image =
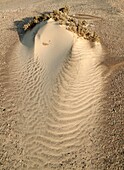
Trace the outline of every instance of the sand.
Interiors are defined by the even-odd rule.
[[[1,40],[0,49],[0,170],[81,170],[112,170],[117,169],[122,170],[124,161],[123,157],[124,135],[123,127],[124,122],[123,115],[124,110],[123,99],[124,95],[123,84],[124,71],[123,67],[124,41],[123,30],[124,22],[123,17],[124,13],[123,8],[123,1],[116,2],[111,0],[101,2],[97,0],[93,1],[78,1],[74,2],[70,0],[68,3],[72,14],[80,13],[97,16],[95,19],[85,17],[95,31],[101,36],[101,42],[91,42],[70,31],[66,30],[64,26],[61,26],[51,19],[47,22],[39,24],[31,30],[25,33],[22,30],[22,24],[20,21],[23,17],[26,22],[32,16],[44,11],[49,11],[64,6],[66,1],[19,1],[19,3],[12,1],[0,1],[1,32],[0,33]],[[13,28],[15,23],[17,29]]]

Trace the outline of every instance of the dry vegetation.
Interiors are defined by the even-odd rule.
[[[97,34],[94,32],[89,31],[87,27],[88,24],[87,23],[85,20],[77,19],[78,18],[82,15],[80,14],[76,15],[76,18],[74,14],[74,17],[69,15],[69,8],[65,6],[66,7],[61,8],[58,10],[53,10],[53,12],[47,13],[43,13],[39,16],[35,16],[32,21],[31,19],[29,22],[30,23],[25,24],[23,28],[24,28],[25,31],[27,31],[31,29],[37,24],[43,21],[46,21],[50,19],[51,18],[56,21],[61,25],[65,25],[67,30],[71,31],[77,34],[79,35],[77,36],[84,37],[84,39],[85,39],[89,40],[93,42],[98,41],[100,40]]]

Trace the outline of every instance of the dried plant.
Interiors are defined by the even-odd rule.
[[[25,31],[27,31],[31,29],[37,24],[43,21],[46,21],[50,19],[51,18],[57,22],[61,25],[65,25],[67,30],[71,31],[77,34],[78,36],[83,37],[88,40],[93,41],[91,42],[99,41],[99,37],[97,36],[95,32],[90,32],[87,27],[88,25],[88,23],[83,18],[84,15],[82,14],[69,15],[69,9],[66,5],[65,7],[61,8],[58,10],[53,10],[53,12],[42,14],[40,16],[36,16],[32,19],[34,20],[29,21],[29,23],[24,25],[23,27]],[[91,17],[91,15],[87,15],[85,16]]]

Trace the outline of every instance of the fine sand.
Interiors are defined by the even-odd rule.
[[[66,4],[66,1],[49,0],[43,1],[18,1],[0,0],[0,16],[1,20],[0,37],[1,41],[0,46],[0,170],[123,170],[124,166],[124,121],[123,117],[124,109],[124,87],[123,83],[124,79],[124,37],[123,33],[124,29],[124,11],[123,0],[118,1],[106,0],[103,3],[98,0],[84,1],[79,0],[74,2],[70,0]],[[96,31],[102,41],[98,42],[91,42],[76,34],[67,30],[64,26],[60,26],[58,23],[51,19],[38,24],[32,29],[25,33],[22,29],[23,23],[28,21],[33,15],[38,15],[42,12],[60,8],[67,4],[70,6],[70,10],[71,14],[82,13],[92,29]]]

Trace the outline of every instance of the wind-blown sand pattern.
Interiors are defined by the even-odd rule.
[[[30,40],[30,48],[21,45],[20,48],[15,49],[17,53],[14,57],[17,63],[13,63],[13,67],[19,78],[18,80],[19,90],[21,94],[20,109],[22,123],[21,127],[23,136],[22,140],[23,152],[23,161],[22,165],[23,169],[73,169],[71,168],[80,169],[91,168],[91,163],[87,160],[92,157],[96,149],[93,145],[90,135],[97,124],[97,120],[99,116],[100,102],[102,95],[102,68],[101,63],[103,56],[103,51],[100,42],[91,42],[67,30],[51,19],[47,24],[41,24],[41,27],[35,36],[35,44],[33,48],[33,41],[32,37],[37,27],[31,31],[26,33],[22,43],[28,43],[24,41]],[[16,65],[18,65],[18,72],[17,70]],[[80,160],[76,157],[80,157]]]
[[[80,35],[73,30],[67,29],[65,25],[60,24],[52,19],[41,22],[37,24],[29,30],[27,30],[24,34],[17,22],[20,41],[15,33],[7,30],[11,25],[4,24],[2,19],[1,40],[0,75],[0,93],[1,97],[0,104],[0,136],[0,169],[5,170],[81,170],[111,170],[115,169],[123,170],[123,121],[122,117],[123,109],[123,83],[120,81],[123,80],[123,58],[119,59],[113,58],[113,61],[109,55],[123,55],[122,51],[123,44],[120,43],[119,50],[116,49],[116,42],[112,41],[112,34],[108,34],[109,27],[107,21],[100,18],[105,17],[103,10],[97,17],[96,12],[89,12],[87,16],[90,22],[87,21],[94,31],[99,32],[101,41],[89,41],[92,39]],[[22,11],[12,11],[12,14],[5,13],[6,23],[12,20],[14,14],[18,18],[16,14]],[[95,11],[95,5],[102,9],[102,4],[97,1],[90,1],[90,8]],[[82,1],[77,1],[72,6],[72,10],[81,8]],[[58,2],[48,2],[50,7],[43,8],[43,12],[53,7],[52,4],[58,4]],[[103,5],[107,5],[106,9],[111,18],[109,4],[106,0]],[[83,3],[83,10],[77,10],[77,14],[85,13],[85,6]],[[32,10],[33,8],[30,3],[28,16],[32,16]],[[35,2],[37,10],[39,5],[43,6],[44,2]],[[24,15],[27,16],[27,11],[20,9],[23,11],[20,20]],[[112,26],[111,33],[113,33],[115,26],[115,21]],[[92,22],[92,14],[98,19],[95,22],[95,17]],[[115,20],[123,19],[114,17]],[[4,28],[6,34],[2,34]],[[1,11],[1,18],[4,16]],[[89,1],[84,1],[88,5]],[[5,2],[2,2],[6,8]],[[112,7],[113,12],[116,9]],[[105,33],[107,34],[105,42]],[[102,26],[106,29],[103,31]],[[5,42],[6,48],[3,46]]]

